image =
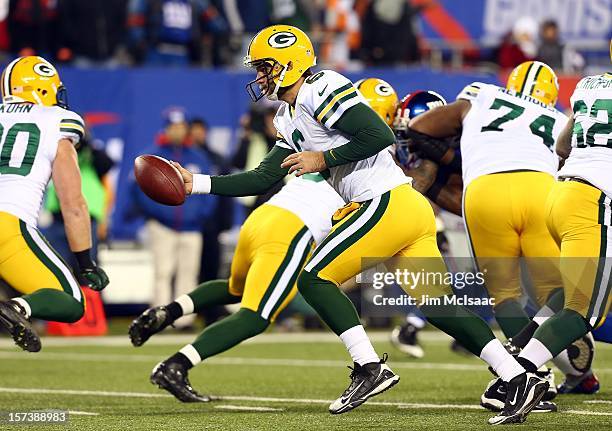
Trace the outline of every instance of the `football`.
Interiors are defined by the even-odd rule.
[[[161,157],[153,155],[141,155],[135,159],[134,166],[134,171],[136,180],[140,188],[148,197],[157,202],[165,205],[176,206],[184,203],[186,196],[183,179],[178,170],[167,160]]]

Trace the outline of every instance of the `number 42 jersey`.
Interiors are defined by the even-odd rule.
[[[604,192],[607,196],[612,197],[612,73],[585,77],[577,85],[570,99],[574,115],[574,124],[572,136],[572,147],[571,152],[563,167],[559,172],[559,176],[569,177],[574,176],[583,178]]]
[[[471,103],[471,108],[463,121],[463,129],[461,137],[461,150],[464,187],[478,177],[492,173],[519,170],[530,170],[548,173],[554,176],[557,171],[558,159],[554,152],[554,145],[558,136],[568,121],[567,117],[556,109],[545,105],[530,96],[517,94],[498,86],[476,82],[464,88],[457,98],[467,100]]]
[[[0,104],[0,212],[10,213],[32,226],[36,225],[45,190],[52,174],[52,166],[56,156],[59,141],[66,138],[76,145],[84,133],[83,121],[79,115],[63,108],[42,106],[25,103],[12,103],[10,104]]]

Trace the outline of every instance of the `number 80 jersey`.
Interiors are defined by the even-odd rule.
[[[66,138],[76,145],[84,133],[84,122],[78,114],[59,107],[40,106],[27,103],[12,103],[10,104],[0,104],[0,211],[12,214],[32,226],[36,225],[45,190],[52,174],[52,166],[56,156],[59,141]]]
[[[490,84],[474,83],[465,88],[456,98],[470,101],[472,107],[463,121],[463,128],[461,139],[462,166],[464,187],[477,178],[483,175],[499,172],[518,170],[530,170],[548,173],[555,176],[559,160],[554,152],[554,145],[558,136],[568,121],[565,115],[554,108],[547,106],[527,95],[516,94],[504,88]]]

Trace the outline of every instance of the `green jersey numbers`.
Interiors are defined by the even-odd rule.
[[[610,135],[612,132],[612,100],[608,99],[595,99],[589,110],[589,107],[584,100],[578,99],[573,103],[573,111],[575,120],[573,130],[573,135],[576,139],[576,147],[581,148],[595,146],[601,146],[612,147],[612,138],[604,138],[596,142],[597,135]]]
[[[40,129],[35,123],[16,123],[5,133],[4,126],[0,124],[0,136],[2,136],[2,140],[0,144],[0,174],[10,174],[26,176],[31,172],[40,143]],[[18,154],[18,149],[15,144],[20,133],[26,134],[27,140],[25,150],[22,154]]]
[[[509,101],[503,99],[495,98],[489,109],[494,110],[506,111],[503,115],[495,119],[485,126],[481,128],[480,132],[503,132],[505,129],[503,125],[522,116],[525,112],[525,108]],[[543,143],[551,149],[554,144],[555,140],[553,136],[553,131],[556,119],[553,117],[545,114],[541,114],[533,121],[529,125],[530,131],[535,135],[541,138]]]
[[[299,129],[295,129],[291,135],[291,139],[297,151],[302,151],[302,147],[301,147],[300,143],[304,143],[305,139],[303,135],[300,131]]]

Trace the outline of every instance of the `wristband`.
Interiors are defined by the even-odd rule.
[[[209,175],[201,174],[194,174],[192,181],[192,190],[191,194],[209,194],[211,190],[211,178]]]
[[[93,261],[91,257],[90,250],[92,249],[88,249],[81,251],[77,252],[73,252],[73,256],[74,255],[80,269],[94,268],[95,267],[95,263]]]

